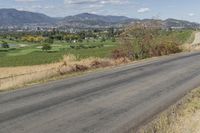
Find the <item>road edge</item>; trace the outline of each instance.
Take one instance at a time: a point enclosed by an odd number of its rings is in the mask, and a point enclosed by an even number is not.
[[[200,105],[198,101],[200,100],[200,88],[197,88],[192,90],[181,99],[174,104],[172,105],[164,111],[159,114],[153,118],[152,119],[151,121],[143,125],[137,129],[136,133],[162,133],[175,132],[177,131],[177,128],[183,128],[181,127],[177,127],[180,126],[180,120],[187,116],[191,117],[198,111],[200,111]],[[184,127],[191,130],[192,127]],[[176,128],[176,131],[175,130]]]
[[[23,90],[35,87],[42,86],[49,84],[57,83],[58,82],[81,77],[90,75],[95,74],[100,74],[108,72],[113,72],[123,68],[127,68],[131,67],[133,68],[142,66],[166,60],[175,59],[183,56],[187,56],[195,54],[200,54],[199,51],[195,51],[191,52],[186,51],[186,52],[177,53],[175,54],[166,55],[158,57],[154,57],[141,60],[133,61],[128,63],[112,66],[101,68],[91,69],[84,71],[76,72],[63,75],[56,75],[50,78],[39,80],[34,81],[18,86],[16,86],[12,88],[4,90],[0,90],[0,94],[3,94],[13,92],[20,90]]]

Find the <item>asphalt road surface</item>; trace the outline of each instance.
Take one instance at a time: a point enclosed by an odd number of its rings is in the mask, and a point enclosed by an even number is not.
[[[57,81],[11,92],[6,92],[0,93],[0,133],[120,133],[134,131],[141,125],[147,122],[154,116],[162,111],[185,95],[190,90],[200,86],[200,53],[196,52],[194,53],[183,53],[167,57],[145,61],[103,71],[104,72],[96,72],[74,78]]]

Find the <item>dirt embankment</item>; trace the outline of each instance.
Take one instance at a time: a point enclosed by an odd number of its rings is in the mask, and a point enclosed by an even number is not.
[[[186,44],[186,49],[193,51],[200,50],[200,32],[195,32],[197,33],[194,33],[193,37],[191,37],[194,41],[191,43]]]

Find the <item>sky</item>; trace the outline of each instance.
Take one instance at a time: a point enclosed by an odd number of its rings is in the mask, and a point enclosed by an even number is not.
[[[148,18],[155,18],[159,19],[174,18],[178,19],[187,20],[200,23],[200,0],[0,0],[0,8],[16,8],[14,9],[43,13],[50,16],[55,17],[61,17],[83,13],[93,13],[101,15],[111,15],[126,16],[134,18],[141,18],[139,19]]]

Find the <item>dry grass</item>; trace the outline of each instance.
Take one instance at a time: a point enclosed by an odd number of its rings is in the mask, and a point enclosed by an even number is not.
[[[172,107],[167,111],[163,113],[155,120],[139,131],[139,133],[200,133],[200,89],[197,89],[193,91],[181,101],[176,105]]]
[[[182,47],[184,51],[193,51],[200,50],[200,44],[199,46],[200,42],[200,38],[199,40],[200,33],[198,32],[193,32],[191,35],[191,36],[188,40]]]
[[[46,65],[28,66],[18,67],[14,67],[0,68],[0,74],[1,72],[0,79],[0,91],[8,90],[9,89],[21,87],[29,83],[46,79],[62,75],[64,75],[76,72],[81,72],[86,71],[91,69],[100,68],[117,65],[129,62],[129,60],[123,58],[115,60],[111,59],[89,58],[81,60],[77,60],[76,56],[70,55],[65,55],[62,60],[58,63],[50,64]]]
[[[30,73],[34,73],[43,71],[47,71],[47,67],[49,69],[53,69],[58,67],[60,63],[56,63],[52,64],[42,65],[30,66],[14,67],[4,67],[0,68],[0,78],[11,77],[15,77],[17,75],[21,75]]]

